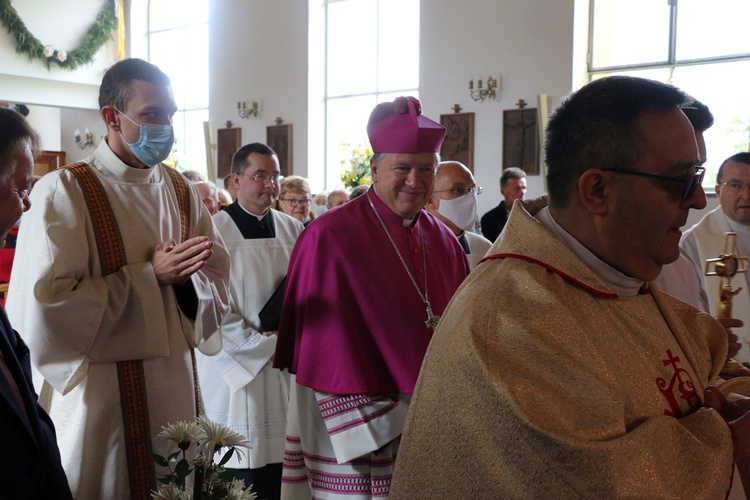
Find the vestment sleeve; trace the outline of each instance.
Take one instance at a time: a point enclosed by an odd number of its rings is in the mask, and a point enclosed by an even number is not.
[[[405,400],[385,395],[360,394],[348,395],[339,395],[314,391],[317,403],[327,429],[338,463],[342,464],[362,456],[377,451],[401,435],[409,405]]]
[[[680,248],[693,264],[695,269],[696,277],[700,284],[700,299],[701,303],[699,309],[710,314],[715,314],[715,311],[711,311],[706,293],[706,287],[703,266],[706,264],[700,261],[700,254],[697,245],[696,239],[694,234],[691,232],[684,236],[680,243]]]
[[[266,336],[251,327],[240,313],[236,311],[234,300],[230,299],[230,305],[231,311],[224,321],[220,329],[220,333],[223,341],[223,348],[213,359],[218,369],[231,391],[236,391],[249,384],[273,356],[276,346],[276,335]]]
[[[222,237],[213,222],[210,214],[201,201],[196,189],[188,182],[191,198],[193,219],[189,237],[206,236],[214,243],[212,255],[207,261],[205,266],[191,276],[191,280],[195,290],[198,301],[198,310],[195,322],[192,326],[192,334],[194,338],[189,340],[192,346],[197,346],[203,341],[207,340],[217,333],[224,318],[229,312],[229,295],[228,288],[230,261],[228,253]],[[183,329],[187,337],[191,331]],[[213,349],[218,349],[221,345],[217,343]],[[213,352],[204,352],[209,355]]]

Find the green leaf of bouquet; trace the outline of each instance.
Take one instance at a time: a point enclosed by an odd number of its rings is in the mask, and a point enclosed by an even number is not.
[[[155,453],[149,451],[149,455],[154,462],[158,465],[162,466],[163,467],[168,467],[169,463],[167,459]]]
[[[229,471],[225,470],[217,474],[218,478],[224,482],[230,482],[234,479],[235,475],[234,471]]]
[[[175,474],[180,477],[187,477],[190,472],[190,463],[185,459],[181,459],[177,464],[175,468]]]
[[[235,449],[234,447],[230,447],[228,451],[222,458],[218,465],[222,466],[228,462],[231,458],[233,456]]]

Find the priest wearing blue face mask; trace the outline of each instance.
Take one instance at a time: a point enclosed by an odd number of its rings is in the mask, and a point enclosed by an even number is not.
[[[178,173],[161,163],[169,155],[174,141],[171,119],[177,110],[169,78],[154,65],[138,59],[127,59],[112,66],[103,77],[99,98],[100,112],[108,132],[93,154],[84,161],[50,173],[36,184],[32,197],[34,208],[25,216],[20,230],[8,304],[14,326],[27,333],[33,364],[44,379],[47,408],[58,425],[58,439],[63,464],[75,498],[146,498],[155,486],[154,476],[165,474],[149,460],[148,450],[165,456],[167,442],[152,440],[165,424],[194,418],[198,400],[192,349],[212,343],[201,343],[216,332],[229,307],[227,289],[229,257],[197,190]]]
[[[482,193],[482,188],[477,186],[470,170],[460,162],[450,161],[440,162],[436,173],[434,189],[431,198],[426,207],[428,211],[451,229],[458,239],[465,252],[470,268],[473,269],[485,255],[492,243],[482,236],[470,231],[474,228],[477,216],[477,195]]]

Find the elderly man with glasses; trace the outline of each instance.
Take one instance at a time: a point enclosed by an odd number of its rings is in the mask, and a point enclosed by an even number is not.
[[[465,253],[471,269],[475,267],[484,256],[492,245],[490,241],[481,235],[473,232],[477,217],[477,196],[482,193],[482,187],[477,187],[472,172],[460,162],[452,161],[446,161],[439,163],[435,178],[435,188],[426,207],[427,211],[444,223],[456,236]]]
[[[303,228],[303,224],[291,216],[269,208],[279,195],[280,173],[278,157],[270,147],[258,142],[242,146],[234,155],[231,164],[232,180],[238,199],[212,218],[225,243],[231,257],[230,288],[230,313],[221,325],[222,349],[217,356],[199,356],[198,369],[207,416],[246,437],[252,446],[242,454],[234,454],[225,465],[264,499],[278,499],[280,495],[282,466],[288,397],[288,381],[281,371],[272,367],[285,276],[293,247]]]
[[[680,246],[693,262],[705,293],[701,297],[700,309],[716,315],[719,305],[719,278],[705,278],[706,260],[718,257],[725,252],[724,243],[726,232],[736,232],[736,255],[750,257],[750,153],[742,152],[731,156],[722,163],[718,171],[715,190],[721,205],[707,214],[683,236]],[[744,326],[732,328],[742,343],[742,347],[733,358],[742,363],[750,363],[750,295],[747,290],[750,285],[750,276],[746,273],[736,277],[732,284],[734,289],[740,289],[733,299],[732,316],[744,322]]]
[[[515,203],[504,233],[452,299],[431,342],[410,407],[389,499],[435,498],[724,498],[731,489],[740,490],[750,468],[750,419],[746,397],[728,400],[721,391],[749,393],[750,379],[742,377],[723,384],[719,376],[727,355],[727,331],[714,319],[649,285],[665,265],[678,259],[681,231],[690,210],[706,207],[695,133],[681,108],[689,98],[679,89],[650,80],[620,76],[597,79],[564,100],[549,120],[545,144],[549,197]]]

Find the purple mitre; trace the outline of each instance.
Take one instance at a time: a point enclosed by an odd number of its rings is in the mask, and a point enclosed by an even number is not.
[[[423,115],[420,101],[414,97],[402,97],[396,98],[393,102],[381,103],[374,108],[370,116],[367,128],[368,136],[374,153],[434,153],[439,152],[445,135],[445,127]]]

